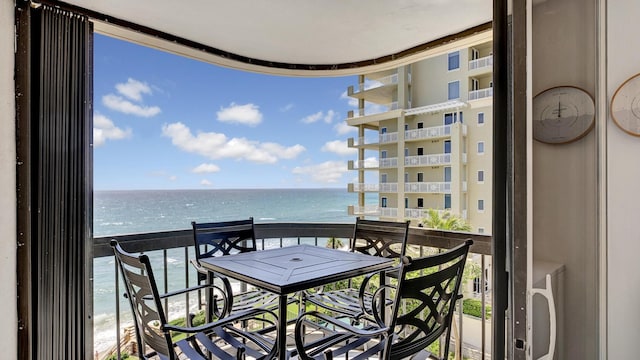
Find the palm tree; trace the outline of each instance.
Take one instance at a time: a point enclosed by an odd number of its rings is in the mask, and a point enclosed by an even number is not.
[[[460,216],[452,214],[449,210],[445,210],[442,214],[437,210],[433,209],[428,209],[424,214],[428,216],[424,218],[419,222],[425,227],[433,229],[457,231],[471,231],[471,225],[464,221]]]

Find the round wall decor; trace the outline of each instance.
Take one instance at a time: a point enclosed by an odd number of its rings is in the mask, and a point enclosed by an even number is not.
[[[570,86],[561,86],[548,89],[540,93],[533,98],[533,137],[540,142],[551,144],[559,144],[568,143],[582,138],[593,128],[595,120],[595,106],[594,101],[590,94],[581,88]]]
[[[637,74],[621,84],[614,94],[612,99],[610,108],[611,116],[615,124],[624,131],[635,136],[640,136],[640,74]]]

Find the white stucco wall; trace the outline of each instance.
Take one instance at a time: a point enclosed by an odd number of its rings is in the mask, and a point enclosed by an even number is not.
[[[17,359],[17,318],[16,285],[16,236],[15,155],[15,129],[14,78],[14,15],[13,0],[0,0],[0,304],[2,304],[2,311],[3,325],[0,329],[0,347],[4,359]]]
[[[609,117],[607,130],[608,170],[608,315],[608,359],[635,359],[639,358],[640,320],[640,259],[640,233],[638,226],[640,215],[640,161],[637,156],[640,152],[640,138],[628,135],[619,129]],[[607,5],[607,78],[607,97],[610,102],[617,88],[627,79],[640,72],[640,43],[637,18],[640,13],[640,1],[608,0]]]

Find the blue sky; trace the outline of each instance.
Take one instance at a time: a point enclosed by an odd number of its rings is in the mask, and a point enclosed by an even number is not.
[[[94,53],[94,189],[99,190],[132,189],[276,188],[307,188],[330,187],[346,188],[346,184],[354,180],[356,173],[347,169],[347,160],[356,159],[356,151],[345,146],[347,138],[357,136],[355,128],[345,126],[346,111],[355,109],[356,102],[346,96],[347,86],[357,84],[357,77],[305,78],[274,76],[238,71],[200,62],[96,34]]]

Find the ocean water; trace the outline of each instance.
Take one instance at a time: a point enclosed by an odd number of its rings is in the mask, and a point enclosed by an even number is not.
[[[355,223],[355,217],[347,215],[347,207],[357,203],[357,194],[348,193],[345,189],[241,189],[237,190],[153,190],[131,191],[95,191],[94,196],[94,236],[98,237],[170,230],[189,229],[191,221],[205,222],[241,219],[253,216],[256,223],[275,222],[322,222]],[[119,305],[121,316],[121,327],[132,324],[130,307],[123,297],[124,287],[115,290],[115,263],[113,257],[94,259],[94,347],[98,353],[103,353],[116,343],[116,312]],[[169,274],[166,289],[162,280],[159,291],[169,291],[185,287],[185,271],[190,271],[189,278],[194,286],[196,275],[189,263],[189,258],[181,248],[167,251],[168,260],[166,266]],[[156,276],[161,275],[164,268],[162,251],[149,253]],[[186,301],[176,301],[167,311],[172,315],[185,313]],[[194,299],[187,305],[191,308],[196,306]],[[375,203],[374,193],[367,203]]]

